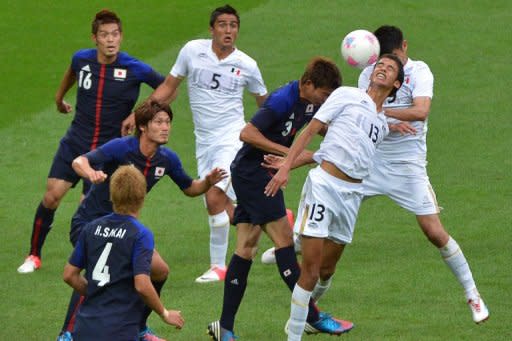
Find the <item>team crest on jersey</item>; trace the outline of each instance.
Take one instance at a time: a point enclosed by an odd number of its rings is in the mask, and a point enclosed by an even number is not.
[[[127,71],[126,69],[115,68],[114,71],[114,78],[119,79],[126,79]]]
[[[237,68],[233,67],[231,70],[231,73],[234,73],[236,76],[240,76],[241,72],[241,70]]]
[[[308,104],[305,110],[305,113],[312,113],[314,110],[314,105],[312,104]]]
[[[163,167],[156,167],[155,170],[155,177],[161,177],[163,176],[165,172],[165,168]]]

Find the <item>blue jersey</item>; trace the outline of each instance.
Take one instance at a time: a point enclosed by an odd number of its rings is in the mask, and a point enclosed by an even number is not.
[[[154,245],[153,233],[132,216],[113,214],[98,219],[86,225],[68,262],[77,267],[85,270],[85,277],[88,281],[85,299],[78,312],[73,336],[74,340],[137,340],[139,325],[145,306],[134,285],[134,276],[140,274],[149,275]]]
[[[108,176],[106,181],[102,183],[93,185],[79,206],[73,218],[71,236],[72,241],[78,237],[79,231],[84,222],[89,222],[97,218],[112,212],[112,204],[110,201],[109,184],[109,180],[114,171],[121,165],[133,165],[143,173],[147,182],[147,193],[165,175],[169,176],[178,186],[182,190],[191,186],[193,180],[185,171],[179,158],[176,153],[165,147],[160,146],[155,154],[152,158],[148,158],[141,153],[138,138],[131,136],[115,139],[84,155],[94,169],[101,168]]]
[[[301,100],[299,93],[299,81],[293,81],[272,92],[250,121],[267,139],[271,141],[287,147],[290,147],[297,132],[301,130],[312,118],[319,107]],[[263,162],[263,156],[268,153],[245,142],[233,161],[232,167],[237,169],[249,167],[261,168],[260,164]]]
[[[76,153],[80,155],[101,145],[112,139],[120,136],[122,121],[129,116],[138,98],[141,83],[145,83],[154,88],[158,87],[165,78],[148,65],[123,52],[119,53],[115,62],[108,64],[102,64],[97,61],[97,49],[85,49],[77,52],[72,56],[71,69],[76,74],[77,84],[76,109],[74,118],[63,140],[67,143],[72,144]]]
[[[232,184],[236,194],[238,204],[235,209],[234,218],[234,223],[250,223],[256,225],[262,225],[280,218],[286,215],[286,210],[283,193],[280,189],[275,197],[267,197],[264,193],[265,186],[272,177],[274,172],[262,167],[263,157],[267,152],[245,142],[243,146],[239,151],[231,165]],[[304,101],[299,97],[299,81],[292,81],[272,93],[250,121],[267,139],[274,142],[287,147],[291,146],[296,133],[302,129],[312,118],[318,107]]]

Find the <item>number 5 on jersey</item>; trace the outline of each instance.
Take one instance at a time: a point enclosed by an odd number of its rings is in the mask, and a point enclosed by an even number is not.
[[[98,282],[97,286],[102,287],[106,284],[110,282],[109,266],[106,264],[110,253],[112,248],[112,243],[108,242],[102,252],[93,270],[92,277],[93,280]]]

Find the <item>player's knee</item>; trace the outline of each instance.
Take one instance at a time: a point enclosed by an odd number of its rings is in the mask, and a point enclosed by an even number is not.
[[[210,215],[214,215],[225,210],[228,199],[226,194],[222,190],[217,187],[213,186],[205,195],[205,201],[208,212]]]
[[[49,209],[57,209],[59,205],[61,200],[64,195],[57,191],[48,190],[45,194],[42,201],[43,206]]]

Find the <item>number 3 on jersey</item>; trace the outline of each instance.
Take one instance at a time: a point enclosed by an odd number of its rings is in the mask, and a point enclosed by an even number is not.
[[[109,267],[106,263],[112,248],[112,243],[108,242],[102,252],[93,270],[92,277],[93,280],[98,282],[97,286],[102,287],[106,284],[110,282],[110,278]]]

